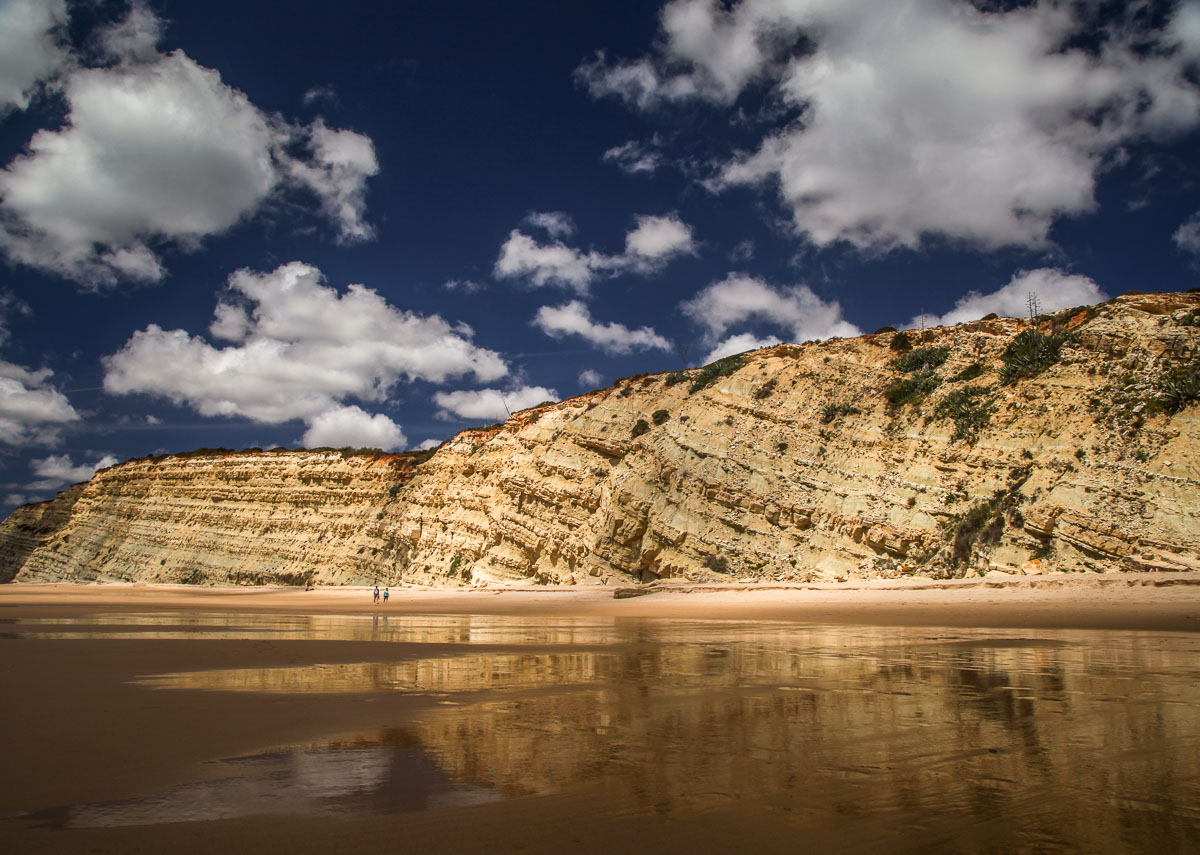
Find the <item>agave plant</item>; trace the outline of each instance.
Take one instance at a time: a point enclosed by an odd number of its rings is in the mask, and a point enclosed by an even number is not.
[[[1169,377],[1164,383],[1157,400],[1167,412],[1174,414],[1200,399],[1200,373],[1194,370],[1189,373],[1180,372]]]

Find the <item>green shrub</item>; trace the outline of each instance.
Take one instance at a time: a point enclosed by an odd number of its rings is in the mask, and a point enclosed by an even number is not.
[[[994,408],[993,403],[989,396],[990,389],[986,387],[966,386],[955,390],[946,395],[938,404],[934,411],[934,418],[952,418],[955,424],[955,431],[951,440],[965,439],[973,443],[980,429],[987,425]]]
[[[932,371],[926,371],[892,383],[884,389],[884,395],[889,404],[893,406],[902,406],[909,403],[918,404],[922,401],[935,389],[941,385],[941,379]]]
[[[1156,398],[1156,403],[1169,413],[1174,415],[1200,399],[1200,361],[1186,365],[1178,366],[1172,369],[1163,380]]]
[[[861,410],[849,404],[843,403],[827,403],[821,407],[821,423],[826,425],[830,423],[840,416],[845,415],[860,414]]]
[[[977,378],[986,372],[986,366],[979,362],[975,362],[965,367],[957,374],[950,378],[950,382],[959,382],[972,380]]]
[[[740,355],[734,355],[718,360],[703,367],[696,376],[689,390],[690,394],[700,391],[712,385],[722,378],[736,373],[744,364]]]
[[[722,555],[714,555],[710,554],[705,556],[704,561],[705,567],[715,572],[724,573],[728,571],[728,559]]]
[[[675,371],[668,374],[665,379],[665,385],[669,387],[684,381],[688,378],[688,374],[683,371]]]
[[[894,351],[901,352],[911,350],[913,346],[910,337],[907,333],[902,331],[895,334],[890,341],[889,348]]]
[[[655,425],[661,425],[671,417],[668,411],[664,409],[658,409],[652,415],[652,420]]]
[[[650,427],[649,423],[644,419],[638,419],[632,429],[632,436],[635,438],[644,434],[649,431]]]
[[[1018,334],[1005,350],[1001,357],[1004,364],[1000,371],[1001,381],[1008,385],[1019,379],[1033,377],[1043,372],[1059,361],[1062,347],[1074,341],[1075,337],[1072,333],[1062,332],[1046,335],[1034,329],[1027,329]]]
[[[949,347],[924,347],[909,352],[891,362],[890,366],[897,370],[910,373],[918,371],[927,372],[941,366],[947,359],[949,355]]]

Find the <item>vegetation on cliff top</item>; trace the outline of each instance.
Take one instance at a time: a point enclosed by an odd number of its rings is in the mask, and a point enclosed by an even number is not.
[[[1019,379],[1033,377],[1045,371],[1059,361],[1062,348],[1076,340],[1076,336],[1070,332],[1055,332],[1047,335],[1033,328],[1021,331],[1006,348],[1001,356],[1003,363],[1000,373],[1003,384],[1010,384]]]

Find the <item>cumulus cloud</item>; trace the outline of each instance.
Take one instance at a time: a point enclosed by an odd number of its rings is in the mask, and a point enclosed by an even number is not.
[[[66,0],[3,0],[0,4],[0,117],[12,108],[24,109],[38,85],[55,75],[68,58],[68,52],[59,33],[67,22]]]
[[[115,456],[106,455],[91,463],[74,463],[69,455],[63,454],[32,460],[29,466],[38,480],[26,485],[26,489],[35,492],[44,492],[56,490],[68,485],[89,480],[99,470],[116,464],[118,460]]]
[[[414,450],[427,450],[436,448],[442,444],[445,440],[434,438],[430,438],[423,441],[416,446]]]
[[[1132,141],[1175,134],[1195,127],[1200,119],[1200,94],[1190,75],[1200,54],[1200,8],[1194,1],[1177,5],[1163,29],[1152,30],[1154,16],[1139,13],[1143,4],[1129,4],[1122,19],[1099,27],[1100,4],[1039,2],[1002,10],[963,0],[925,0],[881,4],[873,0],[745,0],[729,5],[711,0],[673,0],[662,9],[660,47],[650,56],[619,62],[600,56],[577,73],[595,96],[615,96],[642,110],[690,99],[730,108],[749,90],[767,91],[769,104],[785,106],[752,150],[718,163],[707,186],[718,192],[734,185],[762,185],[777,189],[798,233],[819,246],[841,241],[872,250],[920,246],[933,236],[986,246],[1045,246],[1055,220],[1093,210],[1096,174]],[[1079,37],[1098,35],[1102,43],[1088,50]]]
[[[1173,242],[1182,250],[1195,254],[1200,254],[1200,211],[1182,224],[1173,235]]]
[[[510,414],[546,401],[556,401],[560,398],[555,390],[540,386],[523,386],[509,391],[501,391],[496,389],[464,390],[436,393],[433,400],[441,408],[436,417],[445,420],[456,420],[465,419],[495,421],[505,421]]]
[[[545,244],[518,230],[513,230],[504,244],[494,267],[494,274],[499,278],[520,278],[537,287],[551,285],[571,288],[584,293],[592,281],[605,266],[605,257],[595,253],[585,253],[570,247],[555,239]]]
[[[577,335],[605,352],[615,354],[627,354],[637,350],[670,350],[670,342],[647,326],[635,330],[614,322],[603,324],[593,321],[585,304],[577,299],[559,307],[543,306],[537,312],[533,324],[553,338],[561,338],[567,335]]]
[[[580,386],[584,388],[591,389],[599,387],[603,379],[600,373],[592,369],[586,369],[579,374],[578,381]]]
[[[721,341],[709,351],[703,361],[705,365],[724,357],[775,345],[782,343],[779,338],[772,336],[759,338],[749,332],[731,336]]]
[[[374,229],[365,222],[366,200],[366,180],[380,172],[373,144],[368,137],[351,131],[329,129],[319,117],[312,125],[299,131],[300,137],[305,137],[312,156],[310,161],[290,159],[288,165],[292,177],[315,193],[326,216],[337,228],[339,240],[346,244],[374,238]]]
[[[724,355],[778,343],[777,337],[757,338],[747,331],[718,342],[732,327],[752,324],[784,330],[792,341],[800,341],[860,335],[861,329],[843,319],[841,307],[837,301],[824,301],[807,286],[773,286],[760,279],[741,274],[731,274],[723,280],[712,284],[681,305],[684,314],[704,328],[706,341],[716,344],[710,354]]]
[[[40,445],[47,446],[57,445],[61,439],[61,427],[79,421],[80,417],[65,395],[53,388],[49,382],[53,373],[50,369],[31,370],[6,361],[0,361],[0,442],[16,446]]]
[[[940,316],[934,315],[919,316],[913,319],[911,327],[949,325],[976,320],[992,313],[1005,317],[1020,317],[1028,315],[1028,297],[1031,292],[1036,294],[1040,311],[1044,313],[1084,305],[1091,305],[1106,300],[1107,296],[1091,278],[1082,275],[1070,274],[1055,268],[1040,268],[1032,271],[1019,271],[1006,285],[990,293],[972,291],[957,300],[953,309]]]
[[[585,294],[591,283],[600,276],[632,272],[647,275],[660,271],[670,260],[683,254],[693,254],[696,248],[690,227],[674,214],[664,216],[636,215],[635,226],[626,236],[626,247],[624,253],[611,255],[590,251],[583,251],[567,245],[559,237],[568,234],[560,228],[552,231],[545,219],[535,223],[532,217],[545,218],[566,217],[561,214],[540,214],[526,219],[531,223],[547,230],[551,240],[543,242],[517,229],[513,230],[502,247],[493,271],[497,278],[522,279],[535,287],[552,286],[566,287]]]
[[[694,253],[695,245],[690,227],[685,224],[676,215],[662,216],[638,215],[636,228],[627,234],[625,258],[632,264],[645,263],[655,264],[677,255]]]
[[[82,67],[76,60],[59,82],[68,112],[62,129],[35,132],[25,151],[0,171],[0,248],[11,260],[96,286],[124,280],[157,281],[165,275],[158,249],[165,244],[192,250],[208,235],[220,234],[256,212],[267,200],[289,192],[310,191],[342,241],[364,240],[373,234],[364,220],[366,179],[379,171],[370,139],[354,132],[327,128],[320,119],[304,127],[264,114],[239,91],[223,83],[218,72],[201,66],[179,50],[164,56],[156,50],[159,21],[140,3],[124,22],[100,35],[105,49],[120,60],[105,67]]]
[[[145,393],[191,407],[204,416],[241,416],[266,424],[301,419],[326,437],[336,431],[374,436],[380,441],[403,436],[397,426],[352,412],[345,399],[383,403],[401,379],[440,382],[469,375],[484,383],[506,375],[509,367],[497,353],[472,344],[470,327],[452,325],[437,315],[423,316],[394,307],[370,287],[352,284],[343,294],[327,284],[318,268],[295,261],[263,274],[243,269],[230,276],[228,294],[218,303],[209,333],[231,344],[221,347],[181,329],[165,330],[153,324],[135,333],[121,349],[105,359],[104,389],[118,395]],[[404,442],[400,437],[390,444],[396,448]]]
[[[315,417],[300,441],[308,448],[336,447],[378,448],[387,451],[402,449],[408,442],[400,427],[383,414],[369,414],[357,406],[344,406],[321,413]]]

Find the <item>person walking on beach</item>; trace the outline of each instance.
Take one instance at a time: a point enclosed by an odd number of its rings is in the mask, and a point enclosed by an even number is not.
[[[373,596],[373,602],[378,604],[380,597],[380,593],[377,584],[374,589]]]
[[[389,593],[388,588],[385,587],[383,594],[383,600],[386,605],[387,602],[389,597]]]

